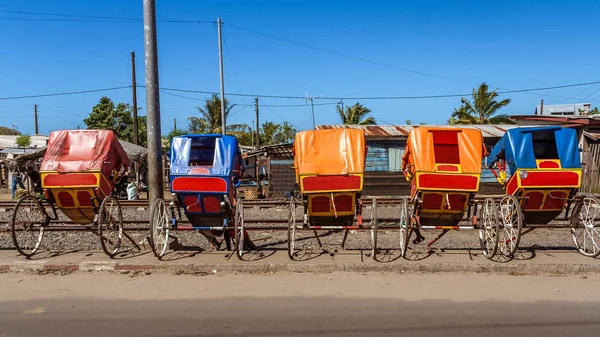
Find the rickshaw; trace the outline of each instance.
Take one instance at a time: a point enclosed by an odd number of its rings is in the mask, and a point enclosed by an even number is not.
[[[129,166],[129,159],[114,133],[106,130],[63,130],[50,133],[47,149],[40,167],[40,175],[43,197],[28,195],[21,198],[16,204],[11,223],[12,240],[18,252],[27,257],[34,255],[40,247],[45,229],[50,230],[51,220],[59,220],[57,209],[77,225],[91,225],[90,229],[98,232],[103,250],[108,256],[113,257],[119,252],[124,235],[131,240],[123,231],[123,220],[121,207],[116,196],[117,192],[116,188]],[[52,211],[49,215],[45,206],[49,206]]]
[[[405,152],[402,158],[402,170],[406,179],[410,184],[410,197],[402,199],[400,206],[400,220],[399,227],[401,256],[406,258],[410,238],[414,234],[413,245],[426,242],[420,230],[442,230],[441,233],[426,243],[426,248],[430,246],[451,230],[468,229],[480,229],[480,235],[485,236],[487,226],[491,215],[489,205],[483,207],[484,214],[479,214],[482,210],[478,208],[474,198],[479,188],[482,165],[482,159],[486,152],[481,131],[471,128],[425,127],[415,127],[409,133]],[[482,247],[484,255],[489,256],[495,254],[483,240]],[[471,221],[471,225],[465,226],[459,225],[465,216]],[[478,224],[478,218],[483,218],[483,224]]]
[[[498,218],[497,230],[499,237],[497,244],[503,254],[512,258],[518,248],[521,236],[538,228],[570,228],[572,239],[578,251],[585,256],[595,257],[600,254],[600,234],[598,230],[598,217],[600,213],[600,199],[591,195],[582,195],[578,193],[582,179],[582,170],[576,129],[557,126],[519,128],[508,130],[491,151],[488,160],[489,166],[499,182],[504,186],[506,196],[498,206]],[[559,223],[567,221],[567,226]]]
[[[155,199],[150,219],[150,244],[156,257],[162,258],[169,249],[170,230],[196,230],[205,236],[215,249],[219,250],[224,240],[228,250],[231,250],[231,241],[233,237],[237,253],[240,259],[244,249],[254,247],[247,234],[242,228],[235,226],[236,221],[240,223],[243,216],[243,206],[241,200],[236,200],[236,188],[244,172],[244,167],[237,139],[233,136],[209,134],[190,134],[174,137],[171,142],[170,165],[170,189],[174,200],[167,206],[164,199]],[[190,224],[180,221],[182,208]]]
[[[316,230],[345,230],[342,246],[344,246],[349,230],[363,229],[361,192],[363,188],[363,180],[367,149],[363,130],[353,129],[333,129],[329,130],[310,130],[297,133],[295,137],[294,148],[294,167],[300,194],[299,200],[294,196],[290,198],[290,214],[288,228],[288,256],[293,260],[296,254],[296,230],[312,230],[320,247],[323,248]],[[296,221],[296,207],[298,203],[302,204],[304,211],[302,227],[298,227]]]

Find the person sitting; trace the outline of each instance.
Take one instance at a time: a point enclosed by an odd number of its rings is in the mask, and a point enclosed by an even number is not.
[[[42,193],[41,183],[41,179],[39,173],[33,169],[30,165],[27,169],[27,175],[33,185],[34,194],[35,193]]]

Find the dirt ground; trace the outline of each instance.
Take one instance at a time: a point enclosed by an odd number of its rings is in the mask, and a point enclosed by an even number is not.
[[[408,274],[354,273],[300,274],[280,273],[265,275],[237,274],[218,274],[207,276],[156,274],[133,277],[125,274],[112,274],[78,273],[65,276],[19,274],[0,274],[0,301],[7,301],[61,298],[66,296],[70,298],[89,298],[113,300],[163,300],[250,297],[270,298],[285,297],[316,297],[329,296],[339,298],[397,299],[411,301],[434,300],[448,300],[462,302],[486,300],[497,301],[526,302],[548,300],[559,301],[600,302],[600,292],[591,290],[600,288],[600,274],[556,277],[544,276],[516,276],[495,274],[456,273],[434,274]],[[227,284],[227,292],[222,288]]]

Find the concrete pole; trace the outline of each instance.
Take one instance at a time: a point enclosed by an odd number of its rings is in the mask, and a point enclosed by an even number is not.
[[[221,124],[222,134],[225,135],[226,133],[225,104],[224,83],[223,61],[222,48],[222,23],[220,18],[218,18],[218,44],[219,56],[220,78],[220,85],[221,107]]]
[[[148,176],[150,205],[153,205],[153,201],[164,196],[164,190],[162,166],[161,134],[160,113],[159,87],[157,45],[155,0],[143,0],[144,24],[145,62],[146,96],[147,122],[148,164]],[[152,214],[152,208],[149,213]]]

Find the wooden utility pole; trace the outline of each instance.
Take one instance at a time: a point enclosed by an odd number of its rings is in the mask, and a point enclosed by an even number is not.
[[[545,100],[541,100],[541,104],[540,113],[538,114],[543,115],[544,101]]]
[[[136,82],[135,59],[135,52],[131,52],[131,59],[132,67],[131,65],[132,75],[132,87],[133,119],[133,140],[134,144],[139,145],[138,130],[138,114],[137,99],[136,86],[137,86]]]
[[[260,126],[259,119],[259,101],[258,97],[255,98],[256,110],[256,134],[257,138],[256,143],[256,148],[260,148],[260,137],[259,130]]]
[[[176,118],[174,118],[174,131],[178,130],[177,129]]]
[[[38,117],[37,108],[37,104],[35,104],[34,107],[34,123],[35,135],[37,135],[39,134],[38,125]]]

